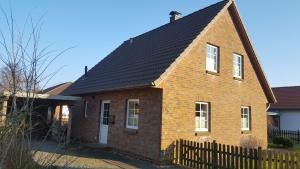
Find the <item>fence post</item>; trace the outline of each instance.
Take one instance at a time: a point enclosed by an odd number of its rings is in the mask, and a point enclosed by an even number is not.
[[[300,142],[300,131],[298,129],[297,134],[297,144],[299,144]]]
[[[212,165],[213,169],[218,169],[217,162],[217,154],[218,156],[217,151],[217,145],[216,140],[213,141],[212,154],[212,162],[213,164]]]
[[[175,164],[178,164],[179,160],[178,162],[179,159],[178,154],[178,150],[179,142],[180,141],[176,140],[175,145],[175,152],[174,150],[175,159],[174,160]]]
[[[257,169],[262,169],[262,159],[263,161],[262,156],[262,148],[260,147],[258,147],[257,156],[258,157],[254,160],[257,160]]]
[[[182,164],[183,160],[183,141],[184,140],[180,139],[179,146],[179,164],[182,165],[183,163]]]

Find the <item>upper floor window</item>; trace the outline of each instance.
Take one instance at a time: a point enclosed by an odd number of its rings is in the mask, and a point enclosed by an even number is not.
[[[206,70],[208,71],[217,73],[218,71],[218,58],[219,60],[218,51],[218,47],[208,44],[207,43],[206,52]]]
[[[195,116],[196,128],[195,126],[196,131],[208,131],[209,121],[209,104],[204,102],[196,102],[195,109],[196,109],[195,112]]]
[[[126,128],[134,129],[138,129],[139,113],[139,100],[137,99],[129,99],[127,103],[127,107],[126,120]]]
[[[246,131],[250,130],[250,121],[251,117],[250,112],[250,107],[246,107],[242,106],[241,109],[241,129],[242,131]]]
[[[233,54],[233,77],[234,77],[242,79],[243,73],[243,63],[242,56],[237,54]]]

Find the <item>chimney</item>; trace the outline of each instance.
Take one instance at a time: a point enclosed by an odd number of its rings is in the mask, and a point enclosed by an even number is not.
[[[87,76],[88,68],[89,67],[85,66],[85,74],[84,75],[86,79]]]
[[[181,13],[180,13],[176,11],[172,11],[169,13],[170,17],[170,22],[173,22],[181,18]]]

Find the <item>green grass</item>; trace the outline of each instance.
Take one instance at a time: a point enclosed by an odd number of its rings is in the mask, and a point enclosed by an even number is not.
[[[271,143],[269,143],[268,148],[273,148],[280,149],[284,151],[289,151],[297,153],[300,153],[300,145],[295,145],[291,148],[284,148],[278,145]]]

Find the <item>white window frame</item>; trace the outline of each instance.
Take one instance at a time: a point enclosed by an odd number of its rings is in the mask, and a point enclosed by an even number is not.
[[[209,44],[207,44],[206,47],[206,70],[210,72],[213,72],[218,73],[219,69],[219,48],[216,46]],[[215,56],[212,52],[211,54],[211,49],[209,51],[209,48],[213,48],[212,49],[216,50],[216,54]],[[216,61],[213,63],[211,63],[211,59],[212,60]],[[213,69],[210,68],[213,67]],[[209,65],[212,64],[214,65]]]
[[[195,107],[195,130],[198,132],[208,132],[209,130],[210,120],[209,118],[210,114],[210,110],[209,103],[207,102],[195,102],[195,105],[200,104],[200,111],[197,111]],[[201,113],[202,115],[203,111],[201,111],[201,105],[206,105],[207,107],[207,128],[200,128],[202,127],[198,128],[197,125],[197,118],[196,113],[199,112],[199,122],[198,120],[199,126],[201,126],[200,121],[201,123]]]
[[[88,110],[88,102],[89,101],[85,100],[84,111],[84,117],[87,118],[88,116],[87,112]]]
[[[242,131],[249,131],[250,129],[251,124],[250,123],[251,114],[250,111],[250,106],[241,106],[241,128]],[[243,117],[242,116],[243,116],[247,115],[244,113],[244,109],[248,109],[248,115],[247,113],[248,118],[247,123],[248,121],[248,126],[246,127],[244,127],[243,122]]]
[[[132,102],[138,102],[138,104],[140,104],[139,101],[139,99],[128,99],[127,102],[126,118],[126,128],[130,129],[134,129],[136,130],[138,129],[139,119],[139,112],[138,114],[134,114],[134,115],[138,116],[133,118],[137,118],[137,123],[136,127],[135,125],[130,125],[128,124],[129,114],[129,103]]]
[[[235,53],[233,55],[233,77],[242,79],[243,75],[243,56]],[[235,63],[235,59],[236,57],[240,59],[240,63],[236,62]],[[236,74],[236,68],[240,69],[238,71],[239,75]]]

